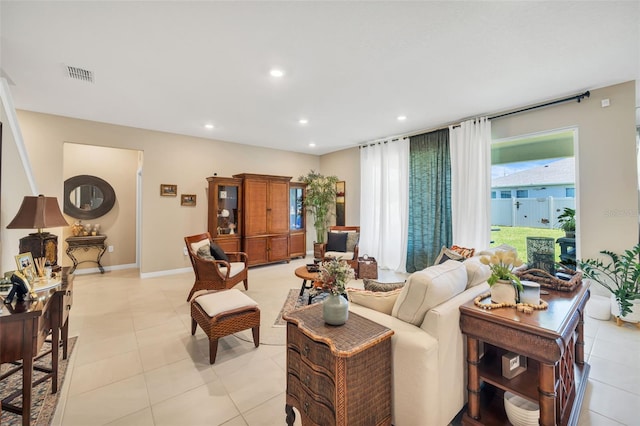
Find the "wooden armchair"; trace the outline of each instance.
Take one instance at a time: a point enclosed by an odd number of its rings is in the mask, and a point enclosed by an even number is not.
[[[219,290],[232,288],[243,280],[245,290],[248,290],[248,279],[247,254],[243,252],[224,252],[230,261],[222,260],[206,259],[198,255],[198,249],[205,245],[210,245],[211,241],[211,235],[207,232],[198,235],[188,236],[184,238],[185,242],[195,274],[195,281],[186,301],[190,300],[195,292],[201,290]]]
[[[354,270],[357,277],[358,271],[358,246],[360,231],[360,226],[331,226],[329,229],[329,235],[326,243],[319,245],[321,259],[330,258],[340,258],[347,261]],[[345,251],[339,250],[331,250],[336,247],[331,247],[331,245],[332,233],[343,234],[347,234],[347,240],[345,248]],[[352,233],[352,237],[348,236]]]

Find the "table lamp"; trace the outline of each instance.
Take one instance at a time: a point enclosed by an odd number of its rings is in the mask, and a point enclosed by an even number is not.
[[[18,212],[12,221],[7,225],[7,229],[38,229],[38,233],[32,233],[20,239],[19,249],[19,253],[31,252],[33,258],[44,257],[50,264],[55,269],[57,265],[57,236],[47,232],[43,232],[42,229],[54,227],[69,226],[62,214],[56,197],[46,197],[42,195],[36,196],[25,196]]]

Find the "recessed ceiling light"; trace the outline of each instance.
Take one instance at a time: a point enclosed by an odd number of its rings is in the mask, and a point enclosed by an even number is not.
[[[308,146],[312,148],[313,148],[317,145],[313,142],[310,142]]]
[[[308,122],[308,120],[303,118],[304,119],[300,119],[299,122],[301,124],[307,124]]]
[[[214,127],[214,125],[209,123],[210,124],[205,124],[204,128],[205,127],[207,129],[213,129]]]
[[[406,117],[407,116],[401,115],[397,117],[397,120],[402,121],[406,120],[408,118]]]
[[[283,77],[285,72],[279,69],[273,69],[270,71],[270,75],[274,77]]]

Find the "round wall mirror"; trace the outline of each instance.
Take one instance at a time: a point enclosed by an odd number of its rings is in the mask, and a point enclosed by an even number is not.
[[[102,216],[109,212],[115,203],[115,192],[112,186],[107,182],[99,177],[88,175],[80,175],[67,179],[64,183],[64,213],[72,217],[79,219],[94,219]]]

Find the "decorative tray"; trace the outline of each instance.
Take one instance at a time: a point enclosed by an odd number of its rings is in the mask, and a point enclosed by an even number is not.
[[[561,279],[541,269],[530,268],[532,269],[524,269],[520,271],[515,271],[515,274],[522,280],[526,280],[536,282],[542,287],[560,291],[570,292],[575,290],[582,283],[582,272],[572,270],[565,268],[559,269],[557,272],[571,278],[567,280]]]

